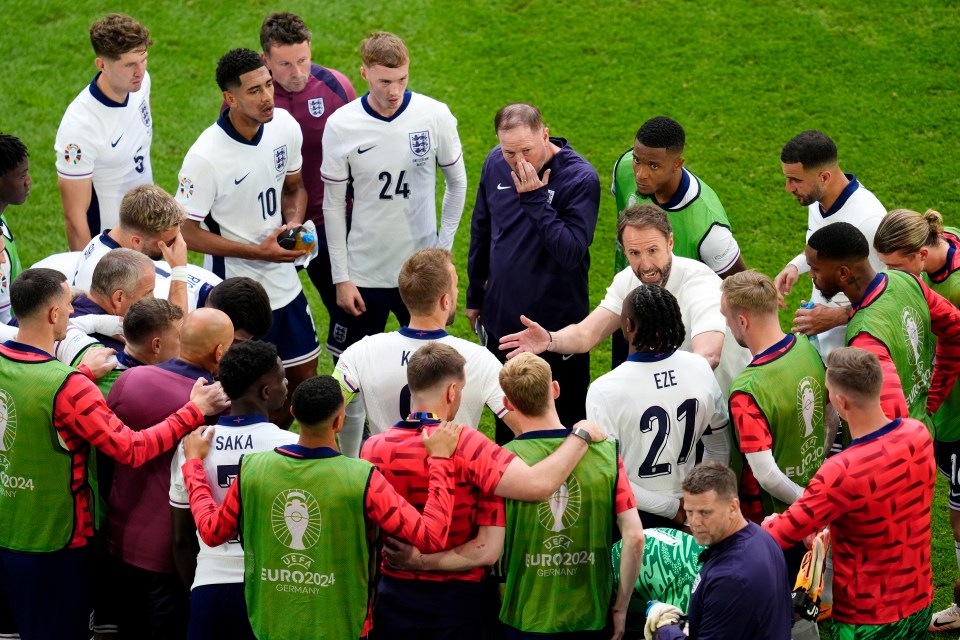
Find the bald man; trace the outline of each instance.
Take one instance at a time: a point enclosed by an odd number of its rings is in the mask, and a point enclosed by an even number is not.
[[[117,465],[108,516],[109,550],[119,564],[117,584],[123,585],[114,596],[119,631],[128,637],[149,638],[185,638],[188,615],[189,594],[177,574],[173,554],[172,525],[168,501],[172,451],[137,469]],[[159,364],[136,367],[123,372],[113,386],[106,402],[133,430],[152,424],[182,406],[197,378],[201,377],[211,382],[218,371],[220,361],[233,342],[233,324],[224,312],[210,308],[201,308],[188,315],[181,329],[180,356]]]

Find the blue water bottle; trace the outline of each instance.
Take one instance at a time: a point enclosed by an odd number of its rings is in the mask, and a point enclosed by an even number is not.
[[[812,335],[809,335],[808,338],[811,344],[819,351],[820,347],[818,338],[816,334]],[[800,308],[805,309],[812,309],[815,305],[813,301],[809,301],[802,304]]]

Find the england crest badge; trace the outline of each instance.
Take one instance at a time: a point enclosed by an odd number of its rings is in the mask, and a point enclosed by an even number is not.
[[[278,173],[284,173],[287,161],[287,145],[283,145],[274,149],[274,153],[275,171]]]
[[[431,150],[429,131],[409,132],[409,141],[412,152],[418,157],[423,157]]]
[[[152,120],[150,111],[149,106],[146,100],[143,100],[139,106],[139,112],[142,122],[147,129],[151,128]]]
[[[309,99],[307,104],[310,115],[316,118],[321,117],[324,113],[325,108],[324,105],[324,100],[321,96],[320,98],[315,98]]]

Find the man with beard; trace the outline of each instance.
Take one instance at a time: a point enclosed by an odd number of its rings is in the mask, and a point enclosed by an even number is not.
[[[747,363],[750,355],[731,339],[725,341],[725,321],[720,309],[720,279],[709,267],[698,261],[672,255],[673,237],[671,224],[664,211],[652,203],[628,207],[618,219],[618,238],[625,250],[630,266],[616,275],[600,305],[583,320],[556,331],[548,331],[532,319],[523,316],[519,319],[526,327],[523,331],[500,338],[500,350],[511,350],[507,357],[526,351],[537,353],[548,351],[565,354],[587,352],[613,333],[620,326],[622,306],[629,293],[641,284],[657,284],[673,294],[680,307],[685,335],[680,350],[696,353],[706,358],[716,373],[718,382],[725,395],[732,380]]]
[[[314,325],[293,261],[306,252],[282,248],[276,240],[285,229],[302,224],[308,199],[302,178],[302,131],[294,118],[285,110],[274,107],[273,81],[260,56],[249,49],[234,49],[223,56],[217,64],[216,78],[227,106],[216,123],[207,128],[189,150],[180,171],[176,197],[188,214],[181,230],[189,248],[207,254],[204,266],[220,277],[248,276],[262,283],[269,296],[273,317],[272,329],[263,339],[276,345],[284,364],[291,394],[302,381],[316,375],[316,362],[320,349]],[[282,428],[293,421],[285,410],[270,418]]]
[[[874,234],[887,211],[874,194],[861,185],[854,174],[846,174],[839,168],[836,144],[821,131],[811,130],[798,134],[783,147],[781,154],[782,171],[785,177],[785,190],[796,198],[798,204],[808,207],[807,240],[819,229],[837,222],[847,222],[859,228],[872,246]],[[828,305],[822,293],[815,287],[810,299],[816,305],[812,308],[801,308],[796,313],[793,331],[810,336],[818,335],[819,349],[823,358],[834,348],[844,346],[843,329],[850,311],[848,300],[840,295]],[[776,277],[774,283],[781,296],[788,296],[800,275],[810,270],[803,253],[799,253]],[[875,271],[885,268],[871,248],[870,261]]]
[[[409,416],[411,397],[407,381],[407,366],[410,356],[422,346],[435,341],[450,345],[465,358],[466,385],[455,421],[476,429],[485,403],[497,417],[512,421],[503,403],[503,394],[498,379],[501,363],[489,352],[477,344],[449,335],[445,329],[455,319],[458,291],[458,277],[449,251],[437,248],[420,250],[403,263],[398,279],[400,295],[410,314],[410,324],[397,331],[368,336],[344,350],[333,374],[340,382],[348,401],[345,426],[340,435],[341,448],[345,455],[356,457],[359,452],[363,429],[364,415],[368,418],[371,436],[382,433]]]
[[[901,271],[893,270],[876,273],[869,259],[869,246],[863,234],[850,223],[838,222],[816,231],[808,240],[805,256],[814,284],[828,302],[841,291],[852,303],[852,312],[846,325],[846,346],[858,347],[876,354],[883,372],[883,388],[880,397],[881,406],[889,419],[911,417],[933,427],[929,416],[940,407],[960,371],[960,311],[944,298],[930,289],[914,275]]]

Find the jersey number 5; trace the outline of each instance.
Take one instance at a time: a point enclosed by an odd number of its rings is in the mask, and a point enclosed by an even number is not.
[[[409,184],[405,180],[405,171],[400,172],[396,182],[396,186],[393,196],[389,192],[390,188],[393,182],[393,177],[391,173],[384,171],[379,174],[379,180],[384,183],[379,196],[380,200],[392,200],[395,195],[409,200],[410,194]]]
[[[639,477],[653,477],[671,474],[673,465],[669,462],[657,462],[665,447],[667,439],[671,429],[671,418],[663,407],[655,405],[648,408],[641,417],[640,424],[640,432],[647,433],[655,430],[654,438],[647,455],[638,470]],[[698,405],[698,399],[692,398],[684,401],[677,409],[677,422],[683,424],[683,435],[680,453],[677,460],[677,465],[683,465],[688,458],[693,444],[694,427]]]

